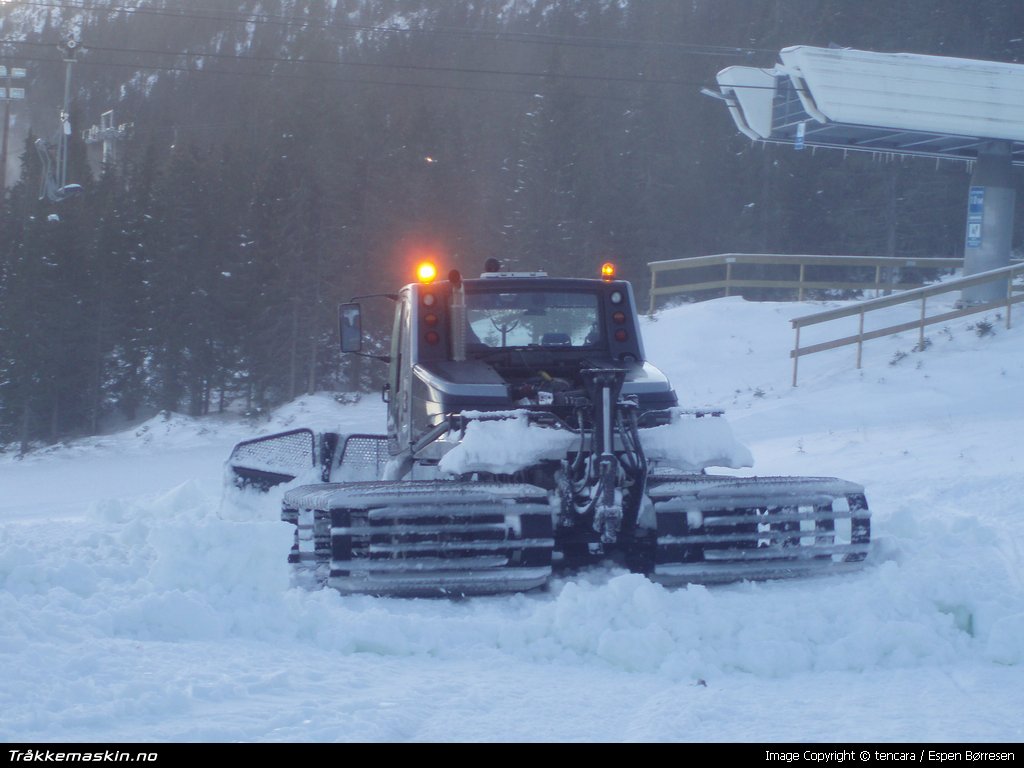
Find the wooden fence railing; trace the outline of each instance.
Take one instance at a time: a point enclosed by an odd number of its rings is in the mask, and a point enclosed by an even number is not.
[[[901,291],[920,286],[922,282],[893,282],[894,270],[949,270],[962,268],[964,260],[949,258],[897,258],[887,257],[726,253],[717,255],[650,262],[651,278],[649,312],[653,314],[659,297],[722,289],[727,297],[745,288],[768,289],[788,289],[796,292],[796,300],[803,300],[807,290],[848,290]],[[874,279],[822,279],[814,275],[821,267],[860,268],[873,268]],[[779,275],[770,279],[743,275],[756,265]],[[713,270],[717,275],[712,279],[686,280],[696,269]]]
[[[860,302],[854,305],[795,318],[791,322],[796,334],[794,348],[789,355],[793,361],[793,386],[797,385],[798,365],[800,357],[853,344],[857,344],[857,368],[861,367],[863,343],[867,341],[916,328],[920,330],[919,347],[924,348],[924,329],[930,325],[982,312],[1005,308],[1006,328],[1011,328],[1012,306],[1024,300],[1024,293],[1019,293],[1020,288],[1014,286],[1014,279],[1024,274],[1024,264],[1018,263],[1013,265],[946,282]],[[997,282],[1007,281],[1006,298],[982,304],[973,304],[929,316],[927,312],[927,300],[932,297],[974,286]],[[860,316],[858,333],[833,340],[800,347],[801,328],[852,316]],[[918,319],[864,332],[865,315],[881,309],[920,301],[920,313]]]

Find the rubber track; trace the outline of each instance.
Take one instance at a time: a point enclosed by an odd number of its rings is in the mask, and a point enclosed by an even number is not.
[[[406,482],[402,483],[359,483],[318,485],[295,489],[286,494],[284,518],[297,522],[297,538],[291,561],[298,566],[316,570],[327,584],[345,593],[406,596],[469,595],[522,591],[541,586],[549,580],[554,543],[547,491],[527,484]]]
[[[862,486],[834,478],[736,478],[697,475],[653,478],[648,489],[656,512],[658,536],[652,579],[666,585],[725,582],[743,579],[773,579],[850,570],[861,567],[870,549],[870,515]]]

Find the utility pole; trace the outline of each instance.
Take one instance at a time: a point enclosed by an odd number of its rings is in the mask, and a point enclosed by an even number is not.
[[[0,87],[0,98],[4,103],[4,111],[2,137],[2,144],[0,144],[0,190],[6,188],[8,144],[11,102],[15,100],[25,100],[25,88],[13,87],[13,81],[26,78],[27,71],[23,68],[0,65],[0,78],[5,81],[4,87]]]
[[[81,184],[67,184],[68,141],[71,134],[70,105],[72,69],[76,62],[79,43],[73,38],[69,38],[57,45],[66,65],[64,100],[61,111],[55,150],[45,139],[41,138],[36,141],[36,146],[43,168],[39,200],[46,198],[57,204],[82,192]]]
[[[58,186],[62,188],[66,185],[67,174],[68,144],[67,137],[71,134],[70,115],[70,103],[72,68],[77,60],[78,41],[74,38],[70,37],[58,45],[66,66],[65,86],[63,107],[60,116],[61,132],[57,147],[57,162]]]

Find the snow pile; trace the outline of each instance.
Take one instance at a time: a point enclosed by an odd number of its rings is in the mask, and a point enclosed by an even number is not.
[[[224,461],[236,440],[298,426],[376,432],[384,422],[383,405],[368,401],[342,407],[325,397],[303,398],[262,424],[177,419],[18,460],[0,458],[0,739],[7,741],[202,740],[959,740],[1024,740],[1024,516],[1024,452],[1017,436],[1023,428],[1024,332],[1001,328],[979,337],[975,319],[934,330],[929,347],[915,353],[916,333],[870,343],[860,373],[847,349],[803,360],[800,388],[790,389],[789,319],[817,307],[726,300],[666,310],[644,328],[649,356],[673,379],[685,407],[727,406],[735,438],[751,446],[761,474],[833,475],[864,484],[873,513],[873,545],[868,567],[856,574],[793,581],[670,590],[612,567],[561,578],[545,593],[457,601],[380,599],[293,588],[285,560],[293,534],[277,517],[283,487],[266,495],[223,489]],[[536,428],[512,419],[477,452],[522,450]],[[699,438],[734,461],[740,458],[724,432]]]
[[[718,467],[738,469],[753,467],[754,458],[748,448],[737,441],[728,422],[723,417],[699,416],[677,409],[670,424],[640,430],[640,440],[648,458],[662,462],[669,467],[687,472],[698,472],[709,467]]]
[[[506,418],[469,421],[463,438],[446,453],[439,463],[440,471],[456,475],[474,472],[511,473],[536,464],[542,460],[562,460],[571,451],[579,449],[579,437],[568,431],[531,423],[526,411],[510,411]],[[670,424],[640,430],[640,438],[647,457],[674,469],[687,472],[698,472],[708,467],[751,468],[754,460],[750,450],[736,440],[728,423],[723,417],[699,416],[682,409],[675,409]]]
[[[511,411],[507,418],[469,421],[466,427],[464,437],[438,462],[441,472],[456,474],[475,472],[487,472],[509,474],[536,464],[543,459],[563,460],[568,451],[578,447],[579,438],[569,431],[531,424],[525,411]]]

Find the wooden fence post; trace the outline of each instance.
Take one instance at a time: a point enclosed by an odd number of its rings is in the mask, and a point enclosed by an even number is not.
[[[792,386],[796,388],[797,384],[798,367],[800,344],[800,326],[796,324],[795,329],[796,334],[794,350],[793,371],[793,377]]]
[[[925,347],[925,337],[926,303],[926,296],[922,295],[921,303],[920,326],[918,349],[918,351],[924,351]]]
[[[1006,326],[1008,330],[1011,328],[1011,322],[1013,290],[1013,282],[1016,275],[1011,270],[1007,283],[1007,303]]]
[[[857,362],[856,367],[860,370],[862,363],[862,359],[863,337],[865,312],[861,311],[859,314],[859,324],[857,348]]]

